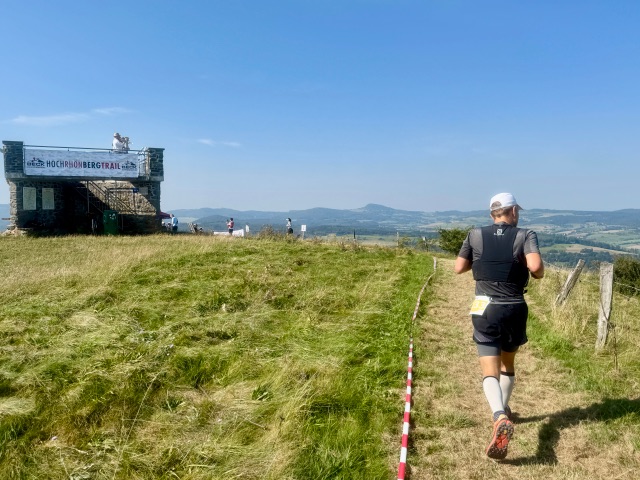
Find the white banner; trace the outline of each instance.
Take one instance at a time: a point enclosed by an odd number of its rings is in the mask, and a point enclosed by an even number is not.
[[[113,151],[75,151],[30,149],[24,148],[25,160],[24,171],[25,175],[46,176],[81,177],[130,178],[138,178],[138,153],[117,153]]]

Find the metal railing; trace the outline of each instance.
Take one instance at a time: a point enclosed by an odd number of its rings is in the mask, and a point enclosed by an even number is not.
[[[137,214],[135,202],[124,202],[115,191],[124,191],[133,193],[133,188],[122,188],[112,189],[102,186],[96,182],[92,181],[83,181],[84,186],[75,188],[87,201],[88,211],[91,205],[101,212],[108,210],[115,210],[120,214]]]
[[[23,147],[35,148],[50,149],[60,149],[69,151],[74,150],[80,150],[103,151],[115,151],[111,148],[93,147],[76,147],[54,146],[32,145],[28,145],[24,144]],[[138,150],[130,149],[125,153],[146,154],[147,150],[146,147]]]

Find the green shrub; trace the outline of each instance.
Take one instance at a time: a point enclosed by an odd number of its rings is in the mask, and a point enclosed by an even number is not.
[[[614,263],[614,285],[619,292],[626,295],[638,295],[640,292],[640,261],[634,259],[628,256],[618,256]]]
[[[458,254],[468,233],[473,227],[473,226],[464,229],[460,228],[445,229],[441,228],[438,229],[439,239],[438,241],[440,248],[446,252],[454,255]]]

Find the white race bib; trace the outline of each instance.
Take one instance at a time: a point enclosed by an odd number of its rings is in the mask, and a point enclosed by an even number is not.
[[[482,315],[491,301],[491,297],[481,295],[477,295],[472,303],[469,315]]]

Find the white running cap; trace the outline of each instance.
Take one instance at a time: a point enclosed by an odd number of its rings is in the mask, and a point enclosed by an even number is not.
[[[511,207],[516,205],[520,211],[522,208],[517,202],[514,196],[510,193],[500,193],[493,196],[490,201],[490,212],[498,209]]]

